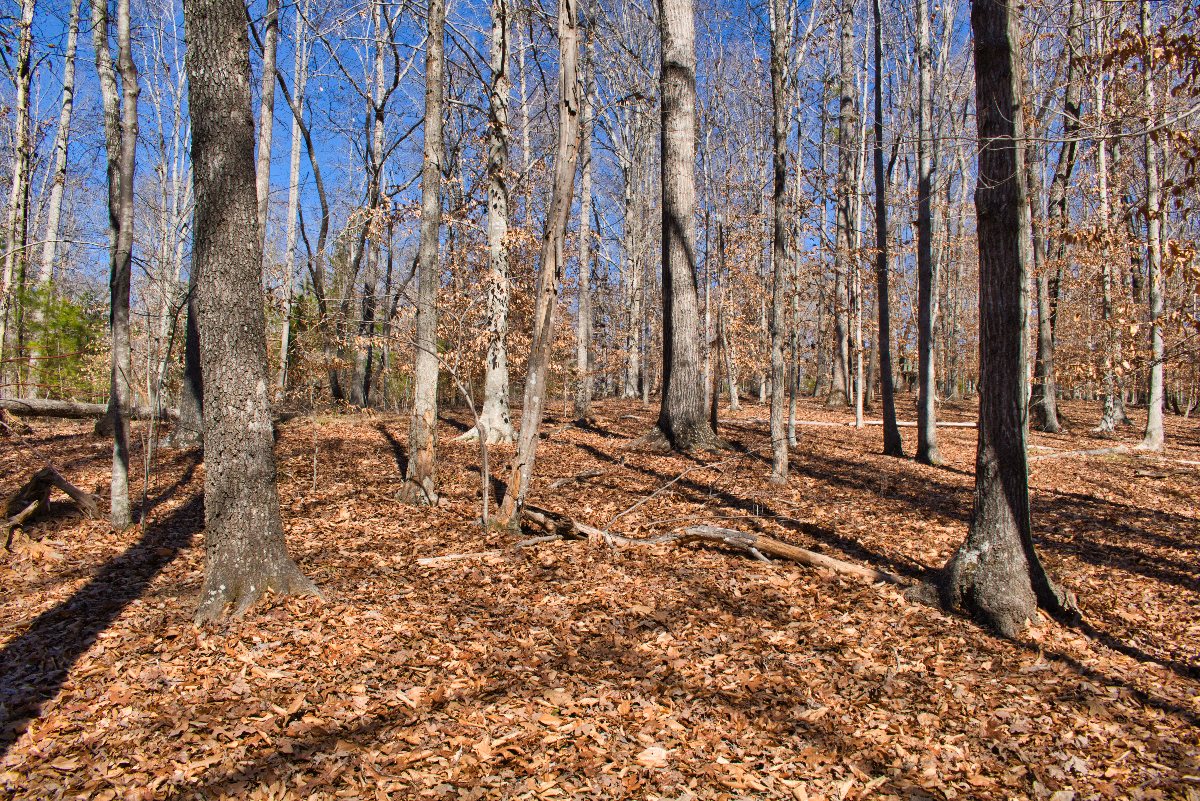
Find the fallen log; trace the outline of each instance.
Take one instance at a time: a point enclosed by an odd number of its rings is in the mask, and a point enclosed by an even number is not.
[[[50,492],[56,488],[67,494],[81,511],[86,515],[93,518],[99,517],[98,503],[99,499],[95,496],[80,489],[67,480],[56,468],[48,464],[37,472],[19,489],[5,500],[0,512],[3,518],[0,522],[0,527],[4,528],[6,550],[10,547],[14,530],[39,510],[48,508]]]
[[[719,544],[745,552],[760,560],[767,555],[812,567],[867,579],[873,583],[884,582],[898,585],[903,583],[898,577],[887,572],[847,562],[761,535],[708,525],[698,525],[660,536],[646,539],[632,539],[611,535],[614,541],[625,544],[649,545],[668,544],[684,545],[693,542]]]
[[[1048,453],[1039,454],[1028,457],[1028,461],[1035,461],[1047,459],[1072,457],[1081,456],[1091,456],[1121,454],[1127,454],[1131,452],[1129,447],[1122,445],[1121,446],[1093,449],[1065,451],[1056,451]]]
[[[47,399],[20,399],[2,398],[0,402],[0,409],[22,417],[42,417],[66,419],[93,419],[103,417],[107,412],[107,405],[103,404]],[[143,408],[130,409],[130,419],[145,420],[152,418],[151,411]],[[176,409],[166,409],[159,415],[160,419],[174,419],[179,416]]]
[[[578,481],[582,481],[599,477],[605,475],[605,471],[597,470],[585,470],[572,476],[560,478],[550,483],[548,488],[557,489],[568,484]]]

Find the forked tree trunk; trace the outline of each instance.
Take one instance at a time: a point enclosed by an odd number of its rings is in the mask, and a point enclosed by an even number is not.
[[[577,9],[575,0],[558,0],[558,23],[560,58],[559,85],[559,128],[552,189],[542,242],[541,261],[535,288],[534,326],[523,399],[521,425],[506,492],[495,520],[498,527],[512,529],[520,528],[520,516],[532,477],[546,392],[546,378],[554,335],[554,318],[564,262],[564,243],[567,224],[572,204],[575,175],[578,163],[580,127],[580,88],[578,78],[578,46]]]
[[[110,25],[107,0],[92,0],[93,42],[103,104],[107,163],[110,257],[110,331],[111,361],[109,410],[105,425],[98,424],[98,428],[111,430],[114,440],[110,508],[110,521],[115,528],[125,528],[132,523],[128,486],[129,452],[129,420],[131,377],[130,316],[129,311],[134,212],[133,186],[138,128],[137,103],[139,92],[137,72],[132,56],[129,0],[118,0],[116,21],[118,54],[115,68],[109,45]]]
[[[1012,638],[1035,618],[1039,601],[1057,614],[1066,611],[1066,602],[1047,577],[1032,545],[1026,453],[1027,401],[1025,393],[1027,281],[1031,255],[1022,139],[1024,134],[1015,64],[1019,39],[1012,0],[977,0],[972,4],[978,128],[980,145],[976,207],[978,223],[980,336],[980,398],[974,508],[968,536],[945,568],[944,601],[951,607],[967,613],[1004,635]]]
[[[1162,271],[1160,146],[1153,128],[1157,122],[1153,45],[1150,41],[1150,15],[1149,0],[1141,0],[1139,7],[1142,42],[1142,55],[1144,122],[1146,132],[1143,143],[1146,179],[1147,261],[1148,265],[1147,294],[1149,309],[1151,358],[1148,384],[1147,421],[1141,448],[1160,451],[1164,445],[1163,417],[1164,407],[1164,346],[1162,318],[1163,310],[1163,280]]]
[[[785,303],[787,291],[786,211],[787,172],[786,151],[787,147],[788,101],[786,96],[785,75],[787,70],[789,29],[784,0],[771,0],[769,17],[771,32],[770,64],[773,116],[772,272],[773,276],[769,330],[770,334],[771,397],[770,410],[770,433],[772,444],[772,468],[770,483],[786,484],[788,477],[788,444],[785,415]]]
[[[903,444],[896,421],[895,397],[891,348],[889,286],[888,275],[888,233],[886,187],[883,150],[882,27],[881,0],[873,0],[874,34],[874,143],[873,166],[876,195],[876,268],[878,319],[878,364],[882,396],[883,454],[903,457]]]
[[[254,122],[251,108],[249,49],[244,8],[240,0],[187,0],[184,7],[195,202],[195,238],[192,263],[199,276],[196,291],[205,398],[205,576],[195,620],[201,622],[217,619],[231,606],[235,615],[244,612],[268,589],[281,594],[317,592],[313,584],[301,573],[287,553],[280,516],[268,385],[261,245],[254,178]]]
[[[661,235],[663,332],[662,386],[660,412],[653,437],[661,436],[670,447],[680,451],[718,446],[705,409],[697,285],[696,281],[695,184],[696,113],[694,8],[692,0],[660,0],[661,60],[660,86],[661,98]]]
[[[485,371],[484,397],[480,419],[486,430],[488,443],[512,442],[514,435],[509,406],[509,378],[506,343],[510,294],[509,263],[506,239],[508,231],[509,192],[507,180],[510,131],[508,117],[510,86],[508,74],[508,51],[509,9],[507,0],[493,0],[490,62],[492,77],[489,92],[488,166],[488,196],[487,235],[489,268],[487,291],[488,341]]]
[[[934,259],[933,236],[933,199],[935,171],[932,88],[931,81],[932,57],[928,0],[917,0],[917,52],[919,80],[917,157],[918,161],[917,258],[918,274],[918,375],[917,440],[916,461],[937,466],[942,461],[937,443],[935,402],[936,384],[934,365],[934,298],[937,269]]]
[[[415,369],[412,418],[409,439],[409,457],[405,484],[397,496],[404,502],[421,505],[437,503],[436,452],[437,392],[439,369],[437,350],[437,292],[440,281],[439,244],[441,205],[441,167],[443,156],[444,50],[445,0],[430,0],[428,12],[428,37],[426,41],[425,117],[420,235],[418,258],[418,291],[415,330]]]

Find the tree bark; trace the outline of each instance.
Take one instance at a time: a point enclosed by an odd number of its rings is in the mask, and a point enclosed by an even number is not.
[[[672,449],[685,450],[716,448],[717,441],[704,406],[704,391],[696,274],[695,185],[696,112],[694,7],[692,0],[659,0],[661,42],[661,122],[660,131],[662,204],[661,233],[663,333],[662,389],[660,411],[653,438],[661,436]]]
[[[772,468],[770,483],[786,485],[788,477],[788,444],[785,415],[785,344],[786,340],[785,303],[788,290],[787,274],[788,270],[786,226],[788,103],[785,79],[788,65],[789,29],[784,0],[772,0],[769,13],[771,33],[770,65],[773,118],[772,127],[773,151],[772,241],[772,287],[770,320],[771,376],[770,431],[772,446]]]
[[[591,73],[590,42],[586,42],[582,66],[583,91],[581,100],[583,105],[581,129],[581,188],[579,236],[578,291],[576,331],[576,358],[577,380],[574,413],[577,419],[588,419],[593,393],[593,378],[591,372],[592,307],[590,283],[591,263],[591,218],[593,211],[592,184],[592,154],[594,82]]]
[[[2,280],[0,280],[0,356],[4,356],[8,338],[12,335],[9,327],[17,308],[26,258],[32,148],[30,97],[33,70],[32,57],[33,26],[36,0],[21,0],[21,11],[14,76],[15,82],[14,115],[17,121],[13,139],[13,156],[10,194],[6,222],[6,233]],[[1,376],[4,363],[0,362]],[[14,292],[14,280],[18,286]]]
[[[917,255],[918,269],[918,419],[916,461],[936,466],[942,463],[937,443],[935,402],[936,384],[934,365],[934,298],[937,269],[934,259],[933,238],[933,198],[936,163],[934,156],[933,108],[931,79],[932,57],[928,0],[917,0],[917,53],[919,80],[917,157],[918,169]]]
[[[107,0],[92,0],[93,42],[103,104],[107,163],[110,259],[110,336],[111,358],[109,413],[97,426],[101,431],[110,428],[114,439],[110,507],[110,521],[115,528],[122,529],[132,524],[128,486],[129,450],[129,413],[131,380],[131,355],[129,306],[133,239],[135,158],[138,133],[137,103],[139,92],[137,72],[132,55],[129,0],[118,0],[116,25],[118,54],[115,68],[109,44],[110,25]]]
[[[261,244],[254,178],[254,122],[251,108],[249,49],[244,8],[240,0],[186,0],[184,7],[196,205],[193,262],[197,274],[196,299],[203,366],[205,454],[205,577],[196,615],[197,623],[220,618],[230,606],[236,616],[242,614],[268,589],[281,594],[317,592],[288,555],[280,517],[268,386]]]
[[[571,207],[580,145],[580,88],[578,78],[578,45],[577,9],[575,0],[558,0],[558,28],[560,53],[558,142],[551,196],[542,240],[541,261],[535,288],[534,326],[524,392],[520,430],[505,495],[496,517],[496,525],[502,528],[517,529],[532,477],[546,390],[546,377],[554,335],[554,318],[564,263],[564,240]]]
[[[64,58],[60,114],[53,146],[54,165],[40,262],[36,278],[37,286],[45,293],[49,292],[53,278],[61,228],[61,213],[68,168],[68,159],[75,90],[75,69],[82,0],[72,0],[69,14],[67,40]],[[48,296],[39,298],[33,310],[33,323],[39,324],[43,323],[45,304],[50,300]],[[31,367],[36,369],[40,353],[36,343],[31,349]]]
[[[881,12],[881,0],[873,0],[874,32],[874,143],[873,166],[876,195],[876,268],[878,319],[878,366],[882,394],[883,450],[885,455],[903,457],[902,440],[896,422],[895,395],[891,349],[890,310],[888,268],[889,253],[886,188],[883,149],[883,94]]]
[[[1157,121],[1153,44],[1150,40],[1150,9],[1148,0],[1141,0],[1139,4],[1142,45],[1142,55],[1144,123],[1146,130],[1143,141],[1146,178],[1147,261],[1148,265],[1147,292],[1149,311],[1151,358],[1148,382],[1147,421],[1140,448],[1160,451],[1164,446],[1163,416],[1164,398],[1164,342],[1161,318],[1163,313],[1163,278],[1162,271],[1160,146],[1153,128]]]
[[[430,0],[428,12],[428,37],[426,42],[425,117],[420,234],[418,258],[418,292],[415,331],[415,369],[412,419],[409,437],[409,458],[405,483],[398,495],[402,501],[419,505],[437,503],[436,450],[437,397],[439,362],[437,350],[437,295],[440,282],[439,243],[441,208],[441,178],[443,154],[445,0]]]
[[[274,107],[276,82],[276,61],[279,33],[279,0],[267,0],[264,28],[260,106],[256,169],[256,190],[258,217],[260,224],[259,236],[264,240],[261,248],[265,254],[266,229],[268,220],[271,156],[274,122]]]
[[[840,18],[839,103],[838,154],[837,158],[835,244],[834,258],[835,286],[832,306],[835,344],[832,385],[827,403],[831,407],[849,404],[850,356],[848,270],[852,257],[850,243],[853,224],[853,204],[857,125],[858,121],[854,57],[854,0],[841,0],[838,13]]]
[[[291,309],[296,272],[296,250],[298,242],[298,228],[302,134],[297,117],[292,115],[289,170],[289,187],[286,232],[284,303],[284,316],[280,341],[280,366],[277,381],[277,398],[282,399],[287,390],[291,328]],[[305,17],[309,7],[306,1],[302,6],[297,8],[293,41],[294,55],[293,75],[294,103],[302,111],[308,75],[309,59],[309,44],[305,29]]]
[[[509,404],[509,377],[506,344],[511,287],[507,244],[509,205],[508,170],[510,131],[508,114],[510,89],[508,73],[508,51],[509,11],[508,0],[492,0],[492,27],[490,49],[491,81],[489,92],[488,162],[487,166],[488,196],[487,234],[489,273],[487,289],[488,343],[486,358],[484,394],[480,423],[486,427],[488,444],[513,441],[514,435]]]
[[[1027,403],[1025,390],[1027,287],[1031,243],[1027,234],[1030,214],[1026,192],[1022,142],[1024,133],[1018,84],[1016,14],[1010,0],[974,0],[971,17],[974,40],[977,115],[980,146],[976,207],[979,245],[980,401],[974,508],[967,537],[945,568],[944,601],[952,608],[968,613],[1006,637],[1013,637],[1035,618],[1039,602],[1058,614],[1066,610],[1066,601],[1047,578],[1032,544],[1026,453]]]

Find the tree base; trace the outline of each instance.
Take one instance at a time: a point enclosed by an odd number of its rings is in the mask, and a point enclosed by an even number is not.
[[[281,596],[307,595],[324,598],[320,591],[312,581],[303,574],[291,559],[285,556],[282,564],[271,568],[264,565],[251,573],[257,574],[257,578],[246,578],[239,581],[230,580],[220,568],[213,570],[206,577],[199,604],[193,620],[198,626],[217,621],[228,615],[235,619],[241,617],[269,591]]]
[[[418,482],[412,479],[407,479],[401,489],[396,493],[395,498],[399,502],[418,507],[436,506],[439,498],[431,480],[427,479],[423,482]]]
[[[487,435],[485,441],[487,445],[510,444],[515,441],[515,432],[510,424],[507,428],[484,425]],[[472,442],[480,440],[478,427],[473,427],[455,438],[455,441]]]

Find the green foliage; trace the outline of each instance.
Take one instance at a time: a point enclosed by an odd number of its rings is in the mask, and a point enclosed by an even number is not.
[[[95,400],[107,397],[109,380],[106,304],[96,291],[91,288],[74,291],[55,285],[25,290],[20,306],[25,310],[26,330],[26,344],[24,352],[30,356],[29,382],[38,385],[38,393],[46,397]]]

